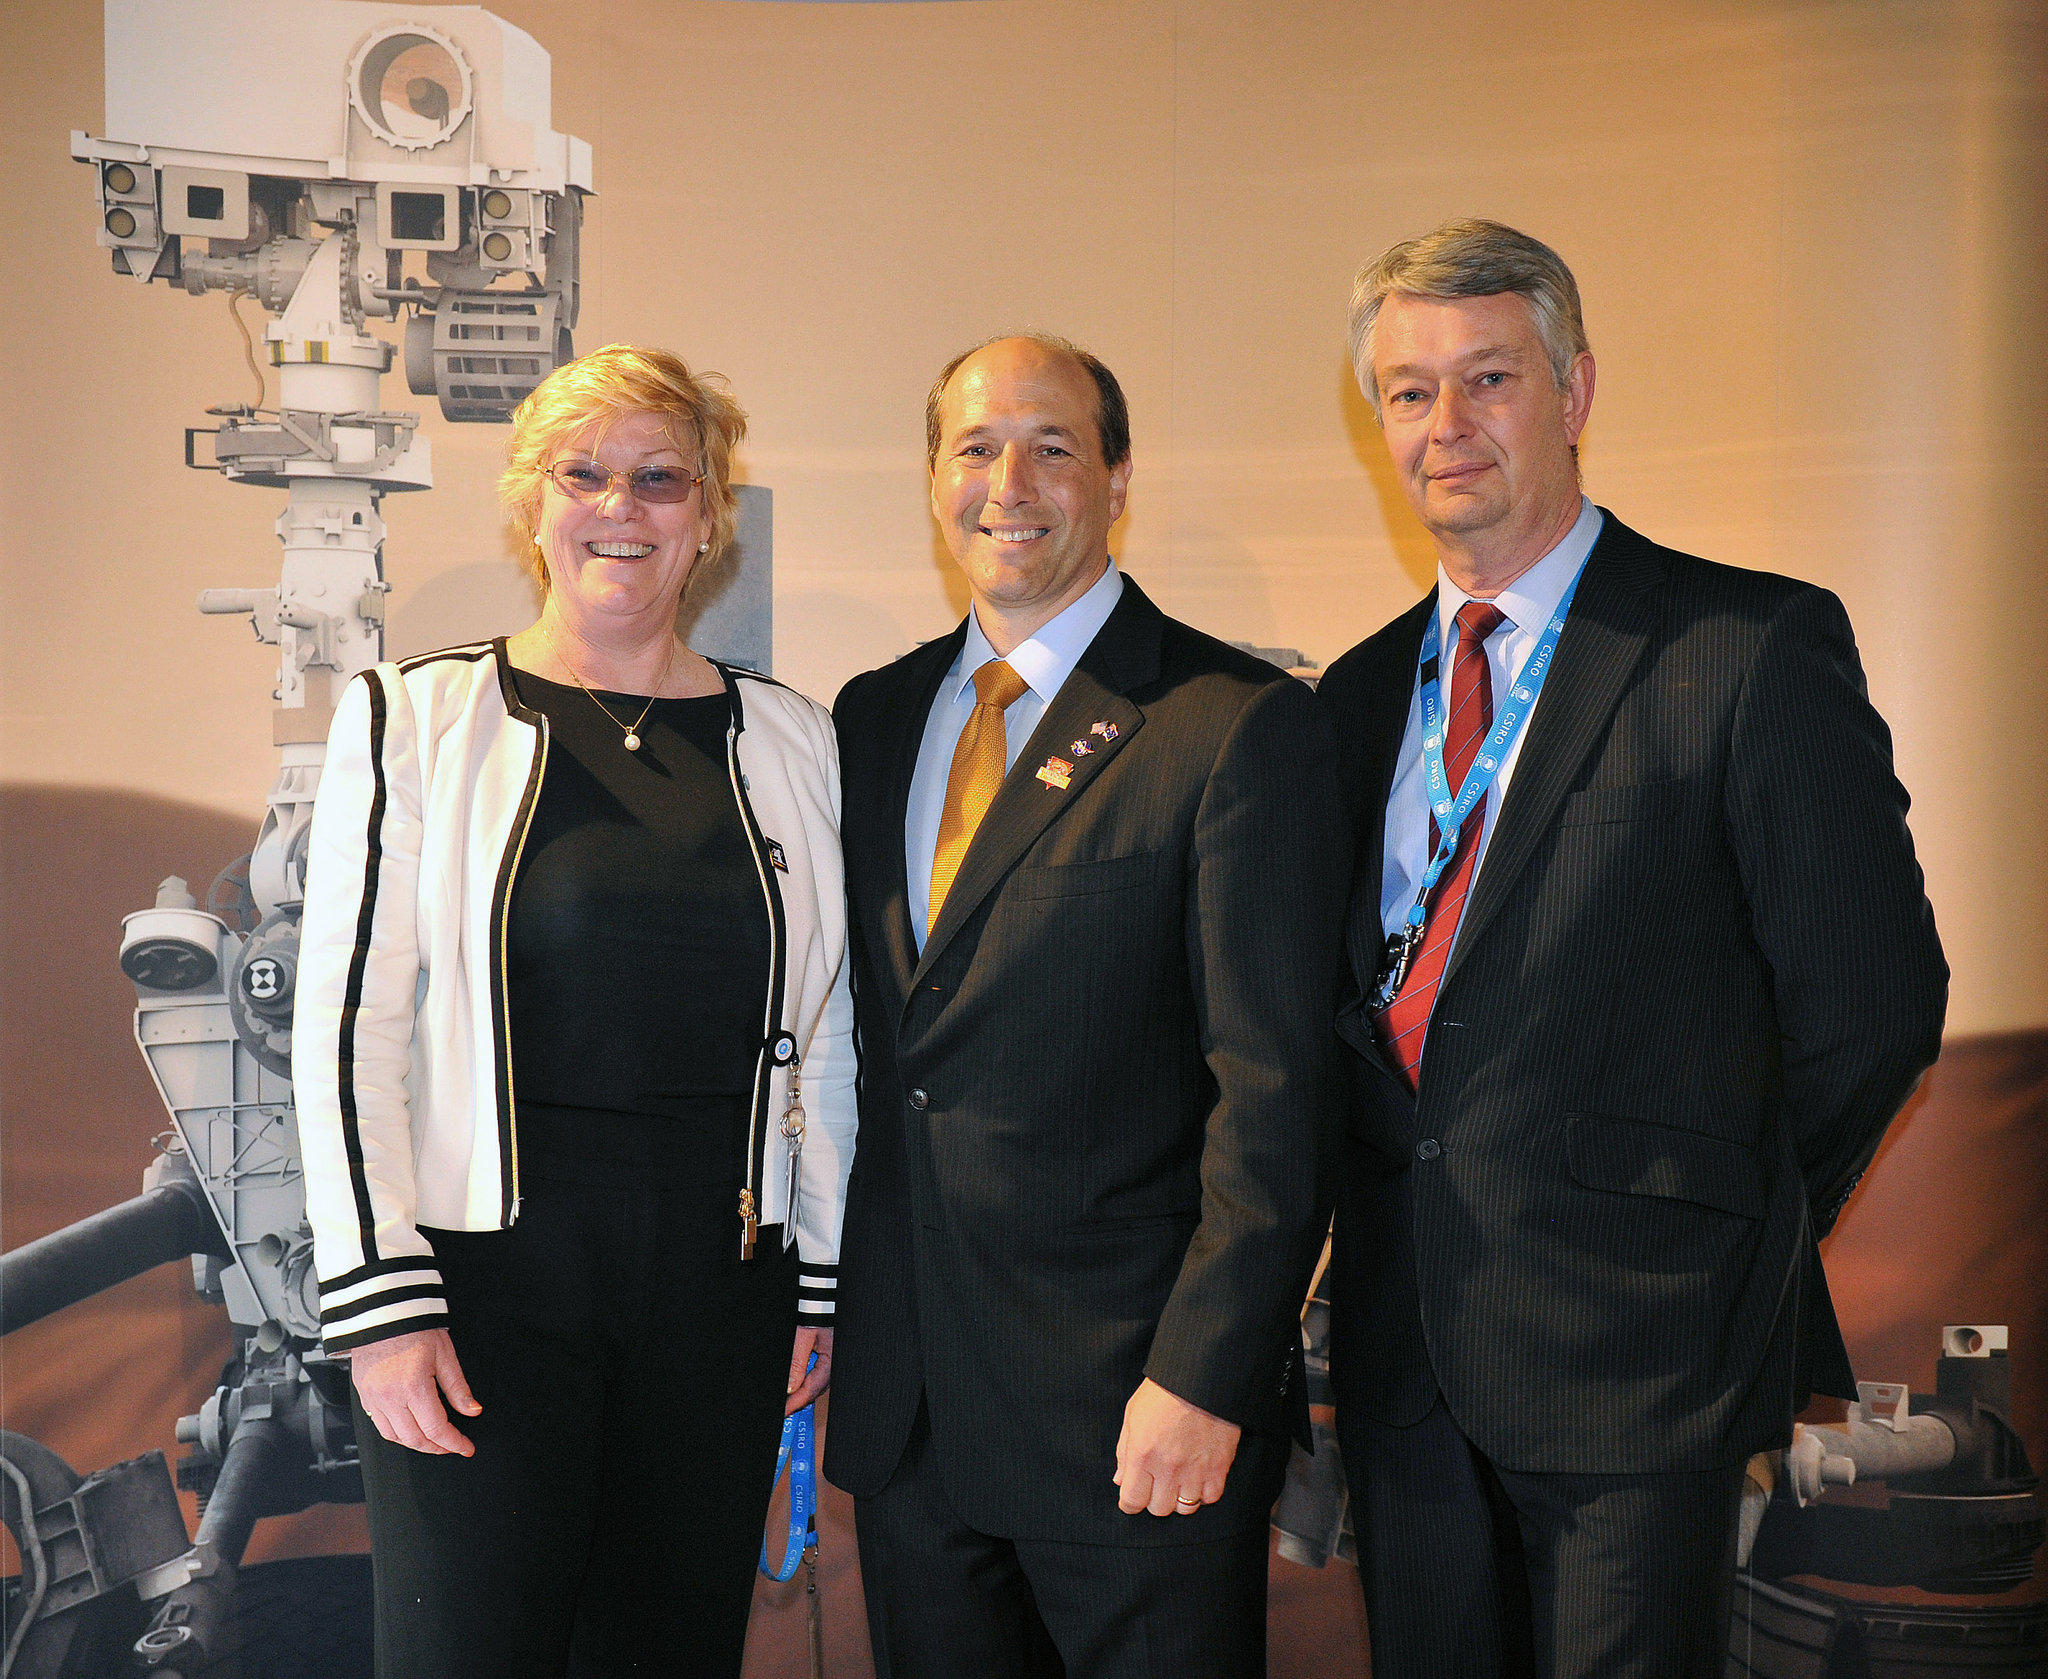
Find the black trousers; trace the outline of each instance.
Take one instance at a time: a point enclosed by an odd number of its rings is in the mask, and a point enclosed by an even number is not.
[[[922,1406],[901,1464],[881,1494],[856,1500],[856,1530],[877,1679],[1262,1679],[1265,1669],[1267,1533],[1263,1524],[1239,1534],[1187,1545],[1121,1546],[1003,1538],[969,1528],[946,1495]]]
[[[1500,1469],[1466,1439],[1440,1399],[1421,1423],[1398,1429],[1339,1412],[1339,1433],[1351,1494],[1375,1679],[1719,1679],[1725,1669],[1743,1467],[1671,1474],[1533,1474]]]
[[[454,1345],[483,1413],[454,1421],[477,1445],[474,1458],[423,1455],[384,1441],[356,1405],[371,1530],[378,1679],[555,1679],[635,1674],[732,1679],[738,1674],[779,1437],[796,1310],[795,1252],[783,1253],[779,1228],[762,1228],[753,1261],[740,1263],[736,1182],[631,1188],[524,1177],[522,1216],[508,1232],[428,1232],[445,1279]]]

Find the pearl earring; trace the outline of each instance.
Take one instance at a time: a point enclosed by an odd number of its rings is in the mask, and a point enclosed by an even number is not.
[[[707,540],[698,545],[697,551],[700,555],[708,553],[710,545]]]

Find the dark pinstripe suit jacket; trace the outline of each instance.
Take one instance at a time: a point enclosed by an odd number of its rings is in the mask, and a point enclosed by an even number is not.
[[[1349,866],[1328,726],[1304,685],[1163,615],[1127,578],[1119,604],[1045,714],[989,811],[919,959],[906,896],[903,823],[913,768],[934,694],[962,645],[964,628],[846,686],[836,706],[846,796],[843,822],[863,1078],[860,1137],[845,1214],[827,1474],[857,1495],[879,1492],[899,1463],[922,1392],[950,1498],[971,1525],[998,1535],[1136,1544],[1184,1542],[1265,1521],[1292,1421],[1305,1427],[1297,1317],[1326,1214],[1339,1107],[1330,1014]],[[1224,1499],[1192,1519],[1120,1515],[1111,1479],[1125,1402],[1144,1376],[1248,1430]],[[1054,754],[1073,763],[1071,785],[1052,789],[1034,774]]]
[[[1588,563],[1433,1010],[1418,1098],[1412,1098],[1378,1053],[1364,996],[1376,973],[1384,813],[1433,595],[1333,665],[1319,691],[1337,727],[1358,855],[1348,933],[1349,996],[1338,1013],[1355,1081],[1338,1215],[1333,1350],[1338,1402],[1395,1425],[1419,1420],[1440,1390],[1466,1435],[1502,1466],[1525,1471],[1627,1472],[1714,1468],[1783,1441],[1809,1390],[1854,1394],[1815,1247],[1939,1043],[1948,976],[1908,834],[1886,726],[1869,704],[1848,620],[1832,594],[1782,577],[1719,566],[1656,546],[1609,516]]]

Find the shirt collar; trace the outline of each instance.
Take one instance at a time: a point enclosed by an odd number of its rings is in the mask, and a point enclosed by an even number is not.
[[[1563,594],[1582,568],[1603,528],[1604,515],[1582,494],[1578,519],[1553,549],[1517,577],[1493,599],[1493,604],[1518,628],[1534,633],[1554,614]],[[1460,608],[1473,598],[1452,582],[1440,565],[1438,574],[1440,638],[1448,645],[1451,624]]]
[[[1050,703],[1109,617],[1121,595],[1123,580],[1113,558],[1097,582],[1007,655],[1007,661],[1042,703]],[[998,657],[981,628],[976,613],[971,607],[962,652],[950,674],[946,690],[949,701],[957,704],[976,671],[986,662]]]

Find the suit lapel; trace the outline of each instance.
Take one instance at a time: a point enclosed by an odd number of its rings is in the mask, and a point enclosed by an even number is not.
[[[889,882],[880,907],[880,940],[901,996],[907,996],[918,961],[912,915],[922,918],[926,907],[909,905],[905,837],[905,823],[914,772],[933,703],[964,642],[965,620],[949,635],[919,649],[905,661],[902,674],[906,685],[902,704],[887,707],[886,714],[894,720],[898,730],[887,760],[888,783],[883,808],[891,817],[879,828],[885,843],[893,839],[883,877]]]
[[[1370,997],[1378,975],[1384,940],[1381,906],[1387,804],[1400,764],[1400,752],[1414,698],[1416,663],[1426,625],[1437,608],[1437,590],[1433,590],[1392,627],[1374,707],[1362,718],[1354,773],[1361,779],[1356,794],[1358,868],[1354,878],[1347,935],[1347,956],[1360,998],[1359,1007],[1346,1009],[1339,1015],[1338,1032],[1357,1050],[1393,1078],[1399,1078],[1386,1062],[1371,1020]]]
[[[977,831],[909,983],[913,986],[992,890],[996,889],[1051,822],[1081,798],[1110,761],[1128,746],[1145,721],[1143,712],[1125,697],[1127,691],[1153,679],[1158,673],[1163,616],[1127,575],[1118,604],[1048,707],[1012,767]],[[1037,771],[1054,756],[1071,765],[1064,788],[1039,778]],[[1073,741],[1087,740],[1094,749],[1078,755],[1070,749]],[[1106,732],[1093,732],[1097,723],[1108,725]]]
[[[1652,545],[1608,514],[1602,533],[1589,557],[1548,677],[1461,923],[1443,983],[1448,984],[1506,900],[1541,839],[1548,833],[1585,759],[1605,735],[1625,687],[1640,662],[1663,608],[1655,587],[1664,576]]]

